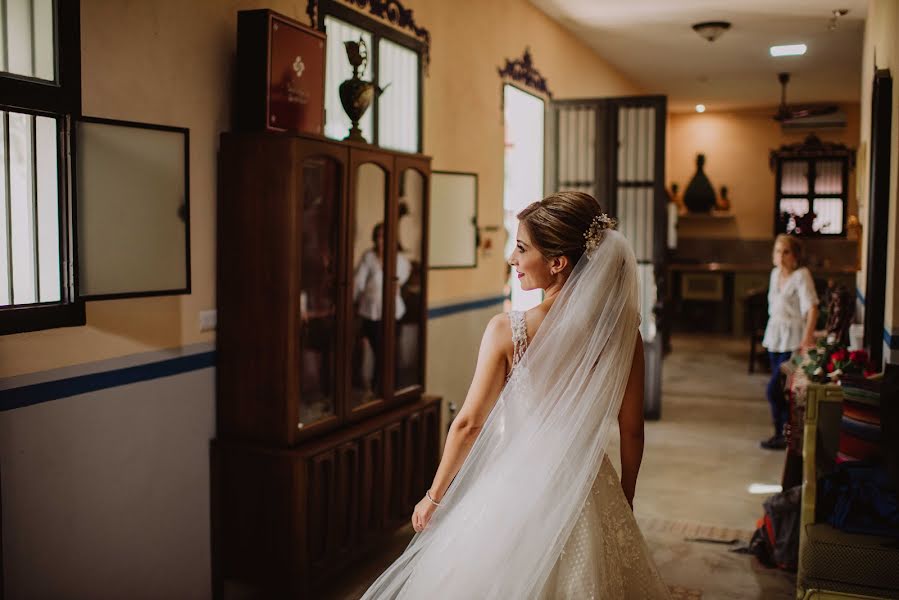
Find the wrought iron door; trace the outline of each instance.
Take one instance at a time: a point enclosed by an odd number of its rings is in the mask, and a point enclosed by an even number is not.
[[[665,242],[666,223],[664,175],[666,99],[663,95],[636,97],[552,101],[547,122],[546,180],[548,193],[559,190],[578,190],[594,195],[606,211],[619,220],[619,229],[631,243],[637,258],[641,295],[641,332],[644,342],[646,369],[644,410],[647,418],[658,419],[661,413],[661,385],[662,349],[661,322],[666,249]]]

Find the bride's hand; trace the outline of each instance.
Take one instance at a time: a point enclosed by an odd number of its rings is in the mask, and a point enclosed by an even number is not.
[[[414,529],[416,532],[420,532],[426,528],[437,507],[425,496],[415,507],[411,521]]]

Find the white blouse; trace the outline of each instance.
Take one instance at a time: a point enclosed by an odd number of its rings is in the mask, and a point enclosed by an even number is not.
[[[381,267],[381,262],[374,250],[370,249],[364,252],[356,268],[354,276],[354,301],[358,301],[358,314],[368,320],[377,321],[381,320],[383,308],[383,271]],[[407,310],[400,294],[400,287],[405,284],[411,276],[412,266],[407,257],[398,251],[397,255],[396,274],[398,282],[395,303],[395,319],[400,320]]]
[[[771,273],[768,296],[769,318],[762,345],[771,352],[789,352],[797,350],[801,345],[806,325],[806,317],[809,310],[819,302],[811,274],[805,266],[795,270],[780,285],[780,267],[775,267]]]

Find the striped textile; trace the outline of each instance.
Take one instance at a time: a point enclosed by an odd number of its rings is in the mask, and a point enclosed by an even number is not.
[[[880,390],[881,384],[879,380],[847,376],[842,378],[843,406],[839,444],[836,460],[839,463],[858,460],[875,461],[881,457],[881,440],[882,434],[881,419]]]

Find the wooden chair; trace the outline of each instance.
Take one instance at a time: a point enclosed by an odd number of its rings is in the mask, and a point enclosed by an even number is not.
[[[767,352],[761,345],[768,319],[767,288],[749,290],[743,300],[747,331],[749,331],[750,339],[748,370],[750,374],[754,373],[757,360],[762,359],[766,365]]]

